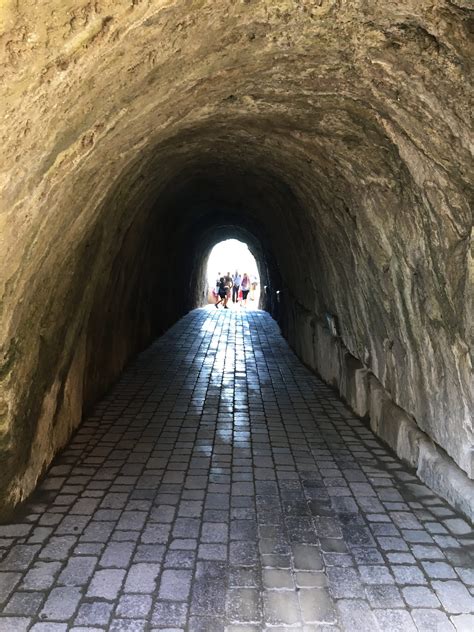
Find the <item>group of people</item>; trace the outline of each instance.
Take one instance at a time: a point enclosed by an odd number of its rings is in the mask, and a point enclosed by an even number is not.
[[[228,309],[228,302],[231,297],[234,304],[240,303],[240,305],[246,307],[249,293],[252,289],[253,294],[257,286],[257,281],[256,277],[250,278],[246,272],[241,276],[237,270],[232,277],[229,271],[224,277],[219,272],[214,292],[215,300],[215,306],[217,309],[221,303],[225,309]]]

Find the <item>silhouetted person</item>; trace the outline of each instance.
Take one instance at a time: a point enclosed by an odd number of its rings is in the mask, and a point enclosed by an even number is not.
[[[252,301],[255,300],[255,294],[258,283],[257,276],[255,275],[253,275],[251,281],[251,287],[250,298]]]
[[[218,295],[219,299],[216,302],[215,307],[218,308],[219,303],[223,303],[224,308],[229,308],[227,307],[228,295],[228,288],[226,284],[225,279],[224,277],[220,277],[219,283],[218,286]]]
[[[215,286],[213,290],[213,294],[215,298],[216,303],[216,307],[219,301],[219,294],[218,289],[219,291],[219,286],[221,275],[220,271],[219,273],[218,271],[217,278],[215,284]]]
[[[244,274],[241,281],[242,299],[242,303],[246,308],[247,302],[247,298],[250,290],[250,286],[251,284],[249,276],[245,272]]]
[[[224,278],[227,289],[227,298],[229,299],[231,295],[232,281],[232,277],[229,271],[227,274]],[[227,301],[226,304],[225,306],[227,306]]]
[[[237,304],[238,300],[239,293],[241,282],[241,278],[240,274],[236,271],[232,281],[232,302]]]

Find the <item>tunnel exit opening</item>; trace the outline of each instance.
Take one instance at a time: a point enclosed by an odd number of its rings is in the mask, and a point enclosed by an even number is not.
[[[235,239],[226,239],[216,244],[209,254],[207,262],[207,302],[214,305],[219,302],[219,285],[225,284],[227,288],[228,299],[225,307],[255,309],[259,308],[261,287],[258,262],[246,242]]]

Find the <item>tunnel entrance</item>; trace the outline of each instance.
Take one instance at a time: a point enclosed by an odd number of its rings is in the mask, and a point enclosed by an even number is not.
[[[216,244],[210,252],[207,263],[207,304],[215,304],[219,300],[218,289],[220,279],[230,276],[232,280],[232,287],[229,287],[229,294],[228,307],[244,307],[248,309],[258,309],[261,290],[259,266],[247,243],[234,239],[227,239]]]

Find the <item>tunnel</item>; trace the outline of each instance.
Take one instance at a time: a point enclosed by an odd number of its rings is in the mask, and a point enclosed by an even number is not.
[[[66,446],[82,418],[119,377],[129,362],[182,316],[205,302],[205,261],[214,244],[232,237],[246,242],[257,260],[263,288],[261,308],[268,310],[303,363],[322,377],[425,482],[466,515],[473,517],[473,472],[472,381],[469,341],[472,313],[471,205],[472,201],[472,139],[470,125],[473,14],[468,1],[276,0],[209,1],[125,0],[10,2],[1,4],[2,54],[2,142],[0,426],[0,514],[4,520],[31,494],[58,452]]]

